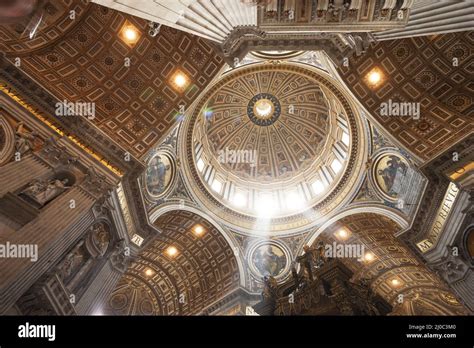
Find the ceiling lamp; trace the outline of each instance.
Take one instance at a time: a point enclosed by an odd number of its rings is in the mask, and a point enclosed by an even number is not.
[[[373,68],[366,76],[366,81],[368,85],[372,87],[376,87],[380,85],[383,80],[383,76],[384,78],[382,71],[378,68]]]
[[[124,24],[120,30],[119,35],[122,41],[123,41],[130,46],[131,46],[135,45],[138,41],[140,39],[141,35],[140,31],[129,21],[127,19]]]
[[[190,82],[188,77],[184,73],[180,71],[177,71],[172,75],[171,80],[171,84],[175,90],[181,91],[182,92],[183,91],[189,86]]]
[[[350,233],[346,228],[342,228],[335,233],[336,238],[342,241],[346,240],[350,237]]]
[[[145,274],[148,278],[149,277],[153,276],[155,272],[151,269],[149,268],[147,268],[145,272]]]
[[[178,252],[177,248],[173,246],[171,246],[166,249],[166,253],[169,257],[173,257],[177,256]]]
[[[365,253],[363,260],[368,263],[370,263],[375,260],[375,256],[372,252],[369,252]]]
[[[392,282],[390,282],[393,287],[399,287],[401,285],[401,281],[399,279],[395,278],[390,281]]]
[[[202,236],[205,232],[205,230],[203,226],[199,225],[195,225],[193,229],[194,234],[197,236]]]

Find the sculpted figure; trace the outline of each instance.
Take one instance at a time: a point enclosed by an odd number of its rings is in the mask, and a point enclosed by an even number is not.
[[[58,180],[60,179],[53,179],[47,183],[37,180],[33,182],[25,189],[20,193],[28,197],[42,206],[48,202],[55,198],[63,192],[68,188],[67,184],[69,179]]]
[[[314,262],[312,249],[307,245],[305,245],[303,249],[304,249],[304,254],[301,256],[297,257],[296,261],[301,264],[305,271],[310,281],[314,281],[313,271],[312,273]]]
[[[321,240],[316,247],[312,248],[306,244],[303,249],[305,253],[301,256],[297,257],[296,261],[301,264],[304,269],[306,274],[310,281],[314,281],[313,268],[320,268],[324,263],[326,259],[325,254],[324,256],[325,250],[324,244]]]
[[[18,124],[16,132],[15,150],[22,155],[30,151],[34,150],[35,140],[40,137],[36,131],[29,132],[24,129],[23,121]]]
[[[94,226],[93,227],[93,236],[94,242],[99,250],[99,255],[104,255],[108,247],[110,239],[110,236],[105,227],[102,223],[100,223]]]
[[[58,274],[63,281],[65,281],[72,276],[78,268],[84,261],[84,256],[81,252],[79,248],[77,248],[68,254],[64,259],[64,260],[58,269]],[[81,242],[79,246],[83,243]]]
[[[268,275],[263,277],[263,289],[262,296],[263,300],[269,300],[274,299],[276,298],[277,282],[275,278],[272,276]]]
[[[32,182],[31,182],[28,187],[24,189],[21,193],[24,195],[34,199],[34,197],[42,191],[45,190],[46,186],[45,182],[39,181],[40,180],[36,180]]]

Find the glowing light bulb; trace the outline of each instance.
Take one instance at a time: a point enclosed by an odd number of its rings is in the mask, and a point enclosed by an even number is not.
[[[174,79],[175,84],[179,87],[183,87],[185,86],[187,81],[186,77],[182,74],[177,74]]]
[[[375,259],[375,255],[373,253],[369,252],[367,252],[364,256],[364,260],[367,262],[371,262]]]
[[[204,228],[200,225],[196,225],[194,228],[194,233],[199,236],[200,236],[205,232]]]
[[[176,247],[172,246],[171,246],[167,248],[166,252],[168,256],[173,257],[177,255],[178,251]]]
[[[366,77],[369,85],[374,86],[378,85],[382,80],[383,76],[380,70],[376,68],[375,68],[369,72]]]
[[[399,286],[401,284],[399,280],[397,279],[392,279],[391,282],[392,285],[395,286]]]
[[[124,35],[127,40],[131,42],[135,41],[136,40],[138,35],[136,30],[133,28],[128,27],[124,32]]]
[[[344,240],[348,238],[349,236],[349,232],[345,229],[344,228],[337,231],[336,235],[340,240]]]

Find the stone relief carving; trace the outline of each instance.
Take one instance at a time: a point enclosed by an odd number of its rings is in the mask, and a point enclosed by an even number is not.
[[[124,239],[120,239],[122,240],[117,241],[110,257],[110,260],[115,269],[122,273],[124,273],[126,270],[128,266],[130,259],[129,255],[127,252],[128,248]]]
[[[67,178],[61,180],[60,179],[44,180],[36,180],[31,183],[19,194],[28,198],[41,206],[42,206],[51,201],[62,193],[71,186],[67,186],[68,182]]]
[[[81,188],[85,190],[96,198],[100,197],[112,188],[107,182],[105,176],[101,175],[97,171],[94,167],[90,167],[88,170],[84,180],[80,185]]]
[[[12,155],[16,148],[16,138],[15,129],[13,129],[5,117],[0,114],[0,166],[8,162],[12,159]]]
[[[29,132],[25,130],[23,122],[19,122],[15,133],[16,137],[15,142],[15,151],[23,155],[35,150],[38,146],[40,139],[38,132],[34,131]]]
[[[111,237],[107,227],[104,223],[101,222],[94,225],[91,230],[91,237],[92,243],[98,253],[98,257],[104,256],[107,250],[111,240]]]
[[[450,284],[462,279],[463,279],[468,270],[468,268],[461,258],[460,256],[456,256],[452,255],[451,251],[451,247],[447,247],[448,249],[448,254],[441,259],[441,262],[433,266],[433,269],[444,279]]]
[[[77,272],[80,268],[86,257],[85,252],[81,247],[83,246],[84,242],[82,239],[73,249],[70,253],[68,253],[62,261],[57,268],[57,273],[59,277],[62,281],[65,286]]]

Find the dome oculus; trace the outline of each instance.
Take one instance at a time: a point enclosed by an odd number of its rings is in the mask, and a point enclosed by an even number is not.
[[[261,126],[267,126],[271,125],[276,122],[279,117],[281,113],[281,107],[280,103],[276,97],[270,94],[266,93],[259,93],[252,98],[249,102],[247,108],[247,114],[251,121],[255,124]]]

